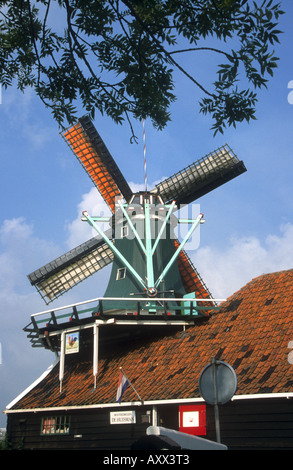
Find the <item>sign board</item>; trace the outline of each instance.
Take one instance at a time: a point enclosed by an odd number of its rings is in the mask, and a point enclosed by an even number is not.
[[[131,411],[118,411],[110,412],[110,424],[131,424],[136,423],[136,414],[134,410],[129,410]]]
[[[187,412],[183,412],[183,424],[182,422],[183,427],[198,427],[199,425],[199,412],[197,411],[185,411]]]
[[[179,431],[185,433],[199,436],[202,435],[206,435],[206,404],[196,404],[192,405],[179,405]]]
[[[68,354],[75,353],[79,352],[79,332],[77,331],[78,332],[73,332],[66,334],[65,347],[65,354]]]

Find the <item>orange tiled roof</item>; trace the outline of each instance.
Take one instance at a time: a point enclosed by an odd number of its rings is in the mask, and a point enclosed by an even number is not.
[[[92,361],[78,362],[72,357],[66,362],[62,394],[60,394],[58,375],[59,369],[58,364],[47,377],[14,405],[12,409],[21,409],[63,406],[78,406],[109,403],[115,402],[115,398],[120,365],[121,365],[143,400],[161,400],[199,397],[198,380],[203,367],[210,363],[212,357],[225,361],[235,369],[238,380],[236,395],[268,393],[284,393],[293,392],[293,365],[288,362],[288,343],[293,340],[293,270],[259,276],[254,279],[224,302],[220,311],[208,319],[183,331],[172,333],[165,327],[163,337],[147,339],[126,345],[121,349],[110,348],[110,352],[100,354],[97,388],[93,389]],[[137,400],[134,391],[129,386],[122,401]]]

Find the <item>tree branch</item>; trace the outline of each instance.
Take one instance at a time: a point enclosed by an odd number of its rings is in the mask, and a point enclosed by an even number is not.
[[[226,56],[229,59],[231,56],[227,53],[221,50],[215,48],[207,47],[200,47],[196,48],[191,48],[178,50],[169,52],[170,55],[178,53],[190,52],[193,51],[200,51],[202,50],[215,52]]]
[[[71,53],[71,55],[77,68],[81,75],[82,77],[82,73],[79,68],[74,57],[74,54],[72,40],[73,38],[74,43],[77,47],[81,55],[84,62],[93,78],[95,79],[97,83],[99,83],[105,92],[105,93],[109,94],[100,81],[94,72],[84,53],[80,44],[77,39],[77,36],[71,25],[71,9],[68,0],[65,0],[65,2],[67,13],[68,38],[69,45]]]
[[[123,3],[128,7],[132,14],[136,19],[142,26],[144,29],[149,35],[156,43],[159,48],[163,53],[170,61],[173,65],[177,68],[185,75],[198,87],[206,94],[209,96],[213,97],[214,95],[207,90],[193,77],[177,62],[172,58],[170,53],[163,47],[161,43],[156,37],[150,30],[149,28],[135,11],[132,7],[127,0],[122,0],[122,4]]]

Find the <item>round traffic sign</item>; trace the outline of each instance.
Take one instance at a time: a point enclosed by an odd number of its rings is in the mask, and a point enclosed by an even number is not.
[[[214,405],[227,403],[232,398],[236,391],[237,385],[237,377],[233,368],[228,364],[222,361],[214,360],[205,367],[201,373],[199,380],[199,391],[204,400],[209,404]]]

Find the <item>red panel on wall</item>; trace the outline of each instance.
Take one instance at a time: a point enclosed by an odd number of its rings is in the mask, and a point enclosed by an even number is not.
[[[179,431],[182,432],[193,435],[201,436],[206,435],[206,404],[196,404],[192,405],[179,405]]]

